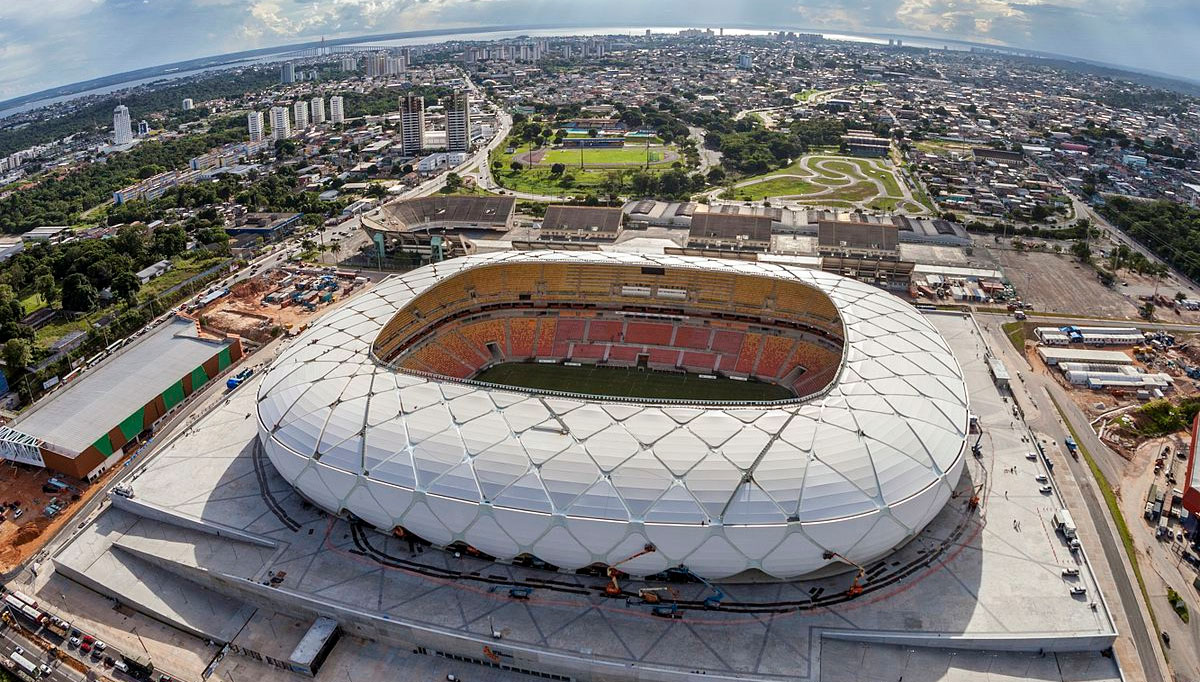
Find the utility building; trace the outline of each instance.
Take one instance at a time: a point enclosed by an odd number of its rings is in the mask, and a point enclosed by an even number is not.
[[[195,319],[177,315],[51,394],[9,425],[0,428],[0,458],[31,465],[41,466],[78,478],[92,479],[140,445],[153,431],[156,424],[190,396],[243,356],[240,338],[203,332]]]

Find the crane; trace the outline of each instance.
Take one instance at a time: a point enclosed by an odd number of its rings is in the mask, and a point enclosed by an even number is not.
[[[839,553],[827,550],[823,554],[823,558],[826,560],[837,558],[858,569],[849,589],[845,592],[848,597],[854,597],[860,595],[863,591],[862,583],[866,573],[865,568],[859,564]]]
[[[719,608],[726,595],[721,589],[704,578],[696,574],[686,567],[681,565],[678,569],[682,572],[707,586],[714,593],[703,599],[703,604],[706,609]]]
[[[618,582],[618,578],[621,573],[617,567],[645,555],[656,551],[656,547],[652,543],[647,543],[642,550],[628,557],[609,566],[606,571],[609,582],[605,587],[605,595],[612,597],[620,596],[622,591]]]

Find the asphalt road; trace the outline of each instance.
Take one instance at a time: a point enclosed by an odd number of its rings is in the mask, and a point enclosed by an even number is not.
[[[980,324],[991,333],[990,344],[995,352],[1001,353],[1009,367],[1017,367],[1021,378],[1012,380],[1013,393],[1027,414],[1027,420],[1036,432],[1049,436],[1053,442],[1042,442],[1049,451],[1062,451],[1058,446],[1070,434],[1063,424],[1051,395],[1057,400],[1080,443],[1089,452],[1110,481],[1120,481],[1125,462],[1102,443],[1091,428],[1089,421],[1052,379],[1031,373],[1026,362],[1007,341],[999,324],[1000,316],[981,316]],[[1130,633],[1148,682],[1164,682],[1168,679],[1160,666],[1156,651],[1158,635],[1147,626],[1148,618],[1139,606],[1136,579],[1126,567],[1124,548],[1115,525],[1090,470],[1085,462],[1063,455],[1060,460],[1064,462],[1080,485],[1082,498],[1099,536],[1100,544],[1116,585],[1122,608],[1130,628]],[[1028,417],[1030,400],[1036,410],[1037,418]]]

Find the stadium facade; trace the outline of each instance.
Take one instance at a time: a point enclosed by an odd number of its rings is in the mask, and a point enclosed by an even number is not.
[[[438,263],[387,281],[314,325],[274,362],[258,393],[259,440],[275,469],[306,498],[331,513],[363,520],[380,530],[509,560],[531,557],[566,571],[614,565],[635,576],[682,567],[709,579],[802,578],[870,562],[909,542],[943,509],[964,469],[969,408],[963,375],[944,339],[914,308],[886,292],[837,275],[771,264],[673,256],[541,251],[480,255]],[[473,382],[470,377],[495,364],[522,361],[612,365],[766,381],[790,388],[795,398],[775,401],[714,402],[546,393]]]

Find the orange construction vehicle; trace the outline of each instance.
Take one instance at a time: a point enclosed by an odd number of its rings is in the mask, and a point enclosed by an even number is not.
[[[851,585],[846,593],[848,597],[855,597],[859,595],[863,592],[864,588],[862,584],[866,571],[864,567],[837,552],[827,551],[822,556],[826,560],[837,558],[858,569]]]
[[[618,567],[628,562],[645,555],[656,551],[656,547],[652,543],[647,543],[642,550],[620,561],[608,566],[606,573],[610,581],[605,587],[605,595],[612,597],[620,596],[622,591],[618,582],[618,578],[621,574]]]

